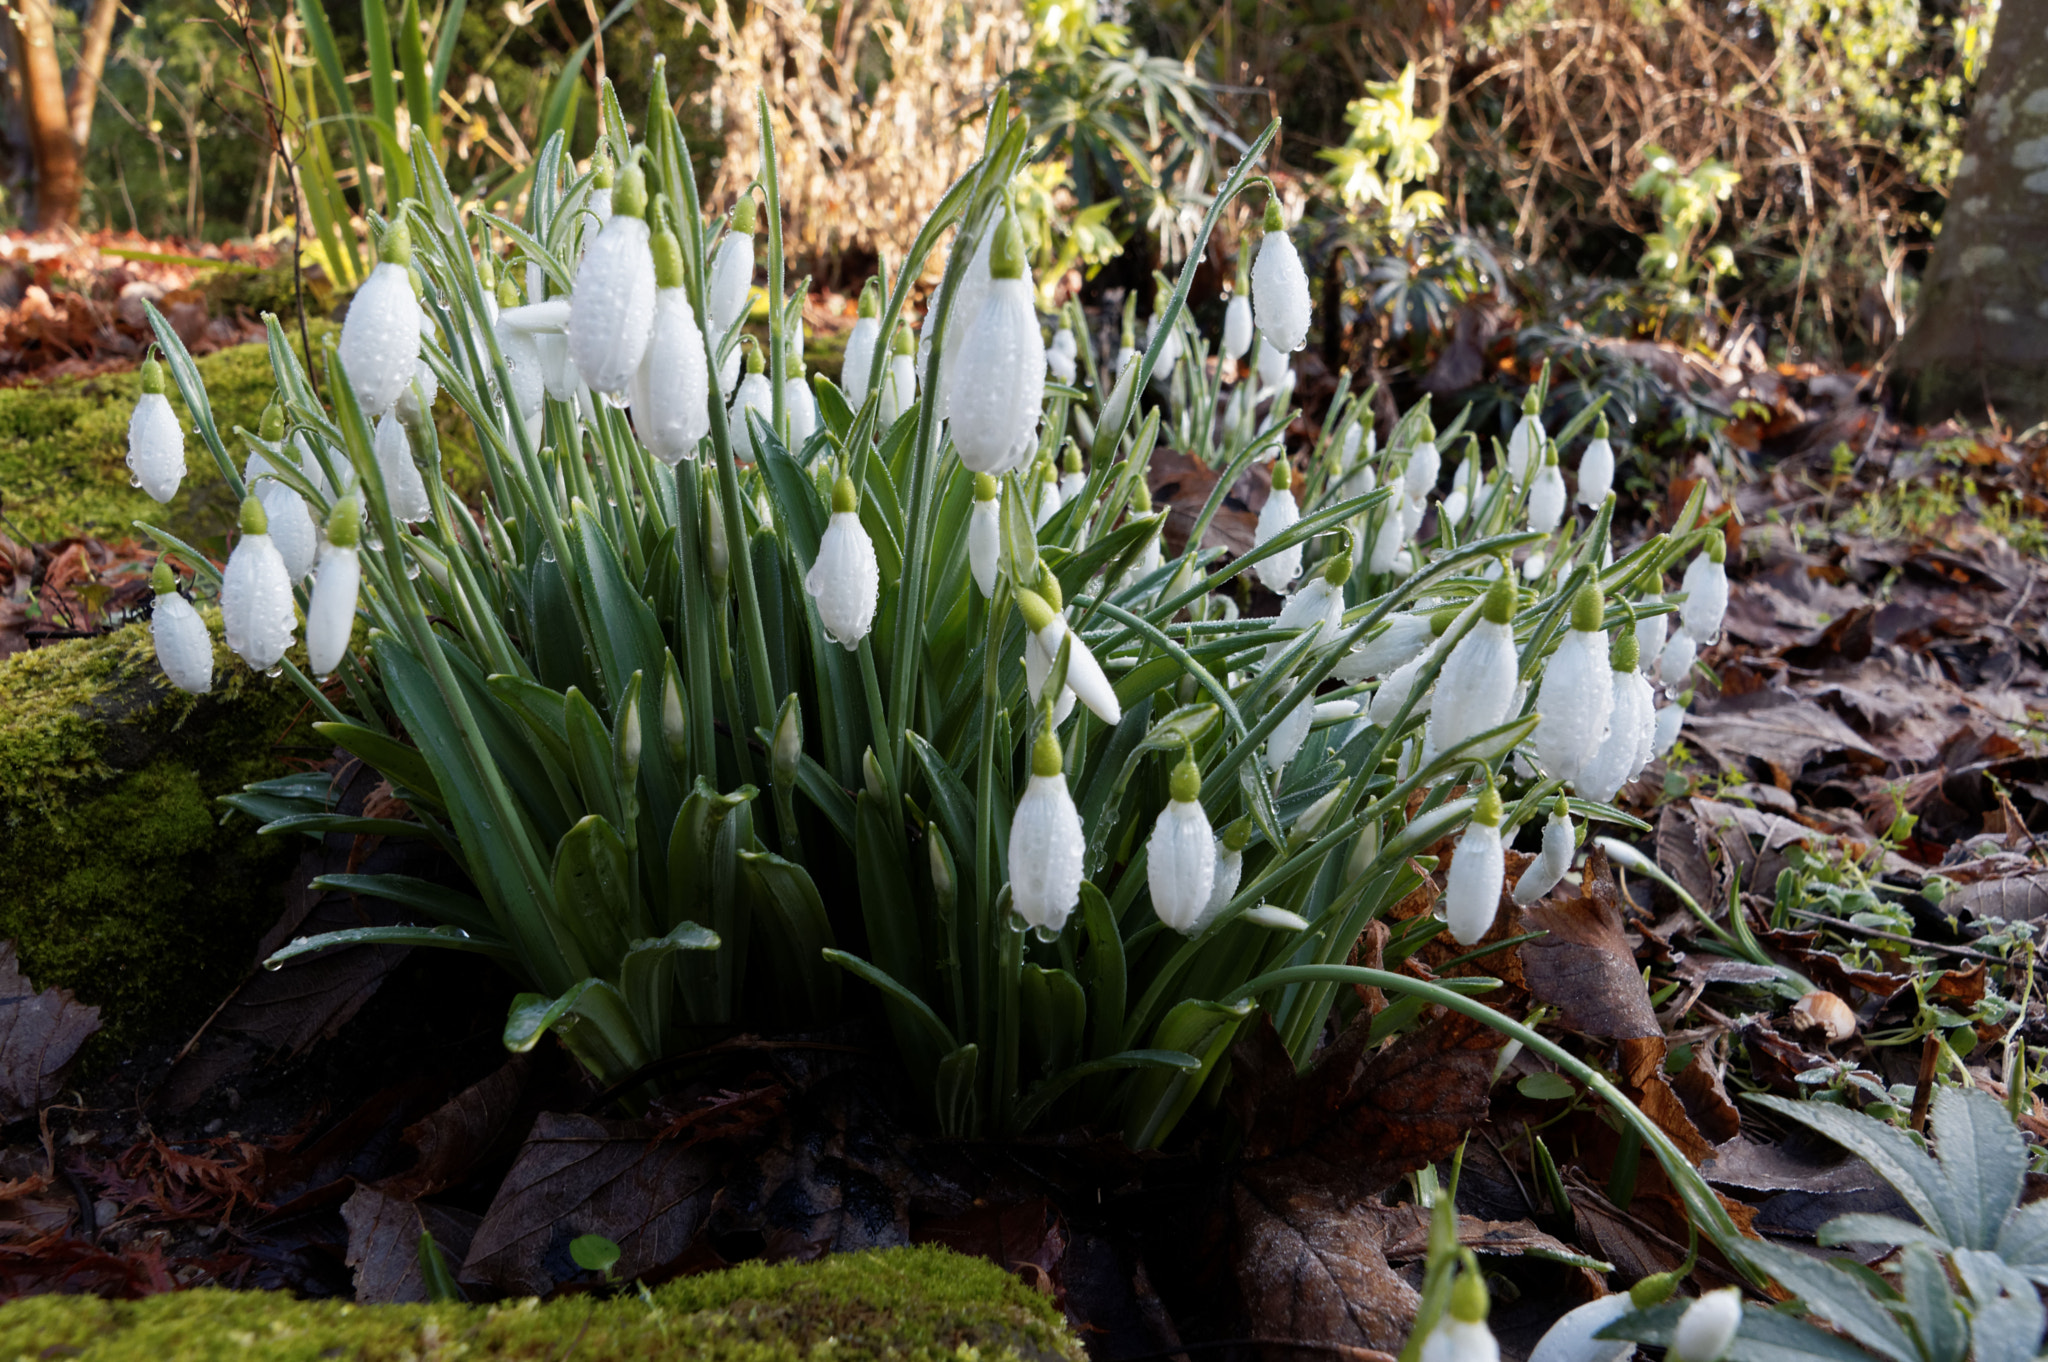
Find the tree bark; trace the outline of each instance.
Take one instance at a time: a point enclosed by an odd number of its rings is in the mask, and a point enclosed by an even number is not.
[[[1960,170],[1950,191],[1940,233],[1921,285],[1915,314],[1896,360],[1906,412],[1914,419],[1932,423],[1955,415],[1980,416],[1989,411],[2017,429],[2048,417],[2048,27],[2036,6],[2007,4],[1997,25],[1984,79],[1975,94]]]
[[[75,225],[82,192],[77,144],[72,139],[61,66],[56,47],[52,0],[19,0],[19,44],[22,49],[24,112],[29,129],[36,173],[36,220],[39,231]]]
[[[68,118],[73,142],[82,154],[87,147],[99,88],[110,49],[113,30],[120,11],[120,0],[94,0],[83,27],[83,39],[68,101]]]

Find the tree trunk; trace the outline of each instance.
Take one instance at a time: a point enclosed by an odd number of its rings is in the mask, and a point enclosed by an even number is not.
[[[83,31],[83,40],[68,102],[68,119],[73,142],[82,154],[87,147],[99,88],[109,53],[114,26],[120,11],[120,0],[93,0]]]
[[[1975,94],[1959,172],[1949,194],[1940,235],[1922,280],[1916,311],[1895,363],[1909,416],[1930,424],[1960,413],[1978,417],[1991,410],[2007,424],[2020,429],[2048,416],[2048,31],[2035,7],[2008,4],[1996,28],[1984,79]]]
[[[19,44],[22,49],[24,112],[29,129],[36,171],[36,221],[39,231],[74,225],[77,219],[82,191],[77,144],[72,139],[61,66],[56,48],[52,0],[19,0]]]

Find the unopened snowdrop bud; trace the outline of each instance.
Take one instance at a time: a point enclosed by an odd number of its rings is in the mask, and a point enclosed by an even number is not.
[[[1062,462],[1062,471],[1058,486],[1062,504],[1071,502],[1080,496],[1087,484],[1087,476],[1083,468],[1082,456],[1077,445],[1070,442],[1065,451]]]
[[[1273,348],[1284,355],[1302,348],[1307,338],[1311,315],[1309,282],[1294,245],[1287,234],[1277,199],[1269,197],[1264,218],[1264,236],[1252,270],[1252,301],[1256,328]]]
[[[884,378],[879,410],[881,421],[884,427],[892,424],[911,408],[917,397],[917,376],[913,357],[916,346],[915,336],[907,327],[899,326],[894,334],[890,361]]]
[[[155,501],[165,504],[174,496],[186,471],[182,428],[168,400],[163,365],[152,357],[141,368],[142,391],[130,419],[126,462],[135,483]]]
[[[728,438],[735,457],[743,462],[752,462],[756,456],[748,413],[758,413],[765,424],[772,422],[773,402],[773,387],[765,372],[765,359],[752,337],[747,337],[746,376],[742,379],[734,396],[728,419]]]
[[[860,521],[857,496],[851,480],[842,474],[834,485],[832,513],[813,565],[805,580],[805,590],[815,599],[823,629],[849,652],[854,652],[871,628],[878,602],[879,570],[873,543]]]
[[[714,335],[722,337],[736,325],[746,310],[755,264],[753,235],[756,215],[753,199],[743,196],[734,206],[730,229],[722,241],[713,262],[707,305]]]
[[[709,432],[709,372],[701,331],[683,284],[683,262],[679,239],[665,227],[651,239],[656,292],[648,343],[633,383],[631,406],[635,428],[645,446],[660,462],[671,467],[696,455],[699,443]]]
[[[1547,534],[1555,530],[1561,521],[1567,502],[1566,488],[1558,465],[1555,443],[1546,442],[1541,466],[1531,482],[1528,501],[1529,529]]]
[[[1507,451],[1507,475],[1512,482],[1520,483],[1537,465],[1547,436],[1540,415],[1541,409],[1536,389],[1532,386],[1525,395],[1522,417],[1510,434]]]
[[[178,689],[197,695],[210,691],[213,669],[213,644],[204,621],[190,602],[178,593],[176,579],[168,563],[160,558],[151,576],[155,596],[151,616],[152,637],[158,662],[167,679]]]
[[[338,499],[329,512],[326,550],[321,556],[307,615],[306,642],[309,665],[315,676],[324,677],[333,673],[346,651],[354,623],[360,584],[359,542],[361,505],[353,495]]]
[[[1169,802],[1158,817],[1147,845],[1148,880],[1154,911],[1165,925],[1184,934],[1191,933],[1200,921],[1214,888],[1216,865],[1216,841],[1200,801],[1201,778],[1190,749],[1172,771]]]
[[[1575,1308],[1556,1321],[1543,1336],[1529,1356],[1529,1362],[1631,1362],[1637,1355],[1636,1345],[1630,1341],[1597,1339],[1595,1335],[1636,1308],[1628,1293],[1622,1292],[1604,1296]]]
[[[1293,527],[1300,519],[1299,507],[1291,488],[1291,465],[1284,453],[1272,463],[1270,492],[1260,511],[1256,524],[1253,546],[1261,547]],[[1254,569],[1260,581],[1271,591],[1279,593],[1300,574],[1304,547],[1298,543],[1259,562]]]
[[[1718,637],[1728,601],[1729,590],[1725,568],[1726,539],[1719,530],[1707,532],[1705,549],[1687,566],[1681,589],[1688,594],[1681,608],[1681,618],[1688,633],[1699,642],[1711,643]]]
[[[1489,589],[1481,605],[1478,620],[1452,651],[1440,671],[1428,727],[1429,747],[1438,752],[1448,752],[1469,739],[1502,723],[1508,717],[1518,683],[1518,660],[1512,624],[1517,595],[1511,577],[1504,573]]]
[[[959,345],[944,371],[944,398],[952,438],[964,465],[976,472],[999,472],[1018,443],[1038,422],[1048,364],[1034,309],[1033,290],[1027,276],[1021,228],[1011,213],[997,226],[989,263],[990,277],[974,315],[955,314],[950,325],[963,327]]]
[[[1664,646],[1658,661],[1659,674],[1667,687],[1675,688],[1685,686],[1697,660],[1697,644],[1688,628],[1681,626]]]
[[[1608,639],[1602,629],[1604,605],[1596,576],[1582,587],[1572,604],[1571,628],[1547,662],[1535,705],[1540,716],[1531,740],[1539,764],[1553,778],[1570,781],[1597,752],[1606,736],[1612,705]]]
[[[623,401],[648,347],[655,310],[656,279],[648,226],[644,219],[647,203],[645,172],[635,164],[620,173],[613,199],[613,215],[584,253],[571,295],[567,333],[570,357],[582,381],[595,392]]]
[[[1114,689],[1089,648],[1043,595],[1027,588],[1017,592],[1017,601],[1030,636],[1026,643],[1028,664],[1036,652],[1039,669],[1035,680],[1027,666],[1027,680],[1035,697],[1064,642],[1070,640],[1066,682],[1078,699],[1107,724],[1114,726],[1123,716]],[[1042,581],[1051,581],[1049,572]]]
[[[1673,1334],[1670,1355],[1674,1362],[1720,1362],[1728,1356],[1740,1326],[1742,1313],[1740,1288],[1729,1287],[1707,1293],[1690,1304],[1681,1316]]]
[[[392,224],[381,243],[380,262],[351,301],[344,322],[337,354],[364,415],[373,418],[388,414],[413,380],[419,358],[422,315],[408,271],[412,254],[409,228],[402,219]]]
[[[1272,905],[1261,904],[1246,911],[1241,920],[1250,925],[1281,932],[1296,933],[1306,930],[1310,924],[1298,914]]]
[[[1076,380],[1078,356],[1078,347],[1072,332],[1062,326],[1054,335],[1046,351],[1048,368],[1052,377],[1061,384],[1072,385]]]
[[[1615,453],[1609,438],[1609,425],[1603,414],[1598,421],[1595,436],[1582,454],[1578,470],[1576,498],[1579,505],[1597,510],[1611,490],[1615,473]]]
[[[1459,839],[1446,880],[1443,909],[1454,941],[1469,946],[1481,939],[1492,926],[1500,903],[1504,878],[1504,854],[1500,830],[1502,804],[1498,792],[1489,784],[1479,795],[1473,817]]]
[[[1569,817],[1567,801],[1560,795],[1544,828],[1540,853],[1525,869],[1514,886],[1513,897],[1516,904],[1526,904],[1541,898],[1557,885],[1570,868],[1576,846],[1575,831]]]
[[[968,528],[968,549],[971,572],[983,596],[992,599],[997,585],[1001,544],[999,488],[995,478],[987,474],[976,474]]]
[[[423,477],[413,458],[409,438],[401,421],[393,413],[378,420],[374,437],[374,449],[385,486],[385,492],[392,517],[402,523],[413,523],[427,519],[432,512]]]
[[[1323,831],[1331,815],[1348,793],[1350,782],[1348,778],[1339,781],[1331,789],[1312,803],[1297,819],[1289,834],[1289,848],[1297,850],[1310,842]]]
[[[1009,848],[1012,909],[1045,940],[1057,935],[1078,903],[1084,847],[1082,824],[1063,775],[1060,746],[1050,726],[1043,727],[1033,745],[1031,778],[1013,816]]]
[[[243,501],[240,514],[241,538],[232,551],[222,580],[221,603],[225,637],[230,649],[256,670],[274,667],[290,644],[296,620],[291,584],[283,562],[267,532],[267,521],[259,500],[252,495]]]
[[[852,408],[858,410],[868,395],[874,356],[879,337],[880,286],[878,280],[871,277],[863,287],[858,304],[858,316],[847,342],[840,377],[840,386]]]
[[[1234,294],[1226,305],[1221,341],[1221,353],[1223,357],[1233,361],[1241,360],[1250,348],[1254,333],[1253,311],[1250,299],[1242,294]]]
[[[1453,1288],[1449,1308],[1425,1340],[1419,1354],[1420,1362],[1499,1362],[1499,1347],[1486,1322],[1489,1304],[1483,1280],[1469,1265],[1460,1274]]]
[[[1583,797],[1607,803],[1641,770],[1648,760],[1654,737],[1654,703],[1649,684],[1637,668],[1638,651],[1633,630],[1623,632],[1612,645],[1610,662],[1613,701],[1608,733],[1594,757],[1583,766],[1573,783]]]

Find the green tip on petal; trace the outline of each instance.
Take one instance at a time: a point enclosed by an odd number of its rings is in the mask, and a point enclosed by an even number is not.
[[[1599,439],[1607,439],[1610,435],[1610,429],[1607,417],[1603,414],[1598,418],[1595,430],[1595,437]]]
[[[858,511],[858,495],[850,478],[841,473],[834,485],[832,499],[832,510],[834,514],[849,513]]]
[[[1460,1273],[1453,1288],[1449,1311],[1454,1318],[1465,1323],[1483,1322],[1487,1317],[1490,1306],[1489,1297],[1481,1274],[1468,1270]]]
[[[894,334],[891,347],[894,354],[907,356],[915,354],[915,334],[906,326],[899,326]]]
[[[1724,564],[1727,553],[1727,541],[1723,532],[1717,529],[1708,532],[1705,541],[1704,548],[1709,560],[1716,564]]]
[[[328,542],[335,547],[348,548],[357,547],[360,541],[361,507],[357,497],[351,494],[336,501],[330,510],[326,527]]]
[[[1628,672],[1636,670],[1639,660],[1640,648],[1634,628],[1627,628],[1620,631],[1611,647],[1610,661],[1611,669],[1617,672]]]
[[[990,502],[998,499],[1000,492],[999,484],[993,476],[987,473],[975,473],[973,499],[978,502]]]
[[[1282,491],[1291,489],[1292,473],[1290,460],[1283,455],[1274,461],[1271,468],[1271,486],[1274,491]]]
[[[1269,195],[1265,208],[1262,223],[1263,230],[1268,233],[1276,233],[1285,231],[1285,223],[1277,196]]]
[[[1020,225],[1015,214],[1006,212],[997,229],[990,256],[990,276],[995,279],[1015,279],[1023,277],[1025,261],[1025,249]]]
[[[1595,632],[1601,629],[1604,619],[1604,599],[1597,574],[1574,596],[1571,615],[1572,629],[1582,632]]]
[[[1522,411],[1525,416],[1533,417],[1539,414],[1541,409],[1538,394],[1536,388],[1532,386],[1526,393],[1522,406]]]
[[[1484,598],[1481,610],[1482,617],[1489,622],[1500,625],[1511,624],[1516,609],[1517,597],[1511,569],[1506,569],[1500,578],[1496,579],[1489,588]]]
[[[267,516],[259,499],[252,495],[245,497],[241,505],[239,515],[240,528],[245,535],[267,535]]]
[[[873,319],[879,317],[881,298],[879,280],[871,276],[864,285],[859,298],[857,310],[859,317]]]
[[[1063,765],[1062,753],[1057,739],[1049,724],[1042,728],[1034,742],[1032,754],[1032,774],[1037,777],[1056,777],[1062,773]]]
[[[1199,798],[1201,789],[1201,777],[1199,768],[1194,762],[1191,749],[1184,749],[1183,756],[1173,769],[1170,778],[1170,796],[1174,801],[1184,803],[1193,802]]]
[[[152,572],[151,583],[154,594],[161,595],[173,593],[177,588],[177,579],[167,560],[160,556]]]
[[[1028,588],[1021,588],[1016,593],[1017,604],[1029,631],[1035,635],[1052,623],[1056,613],[1052,606],[1037,592]]]
[[[1324,578],[1331,586],[1340,588],[1346,584],[1354,569],[1354,561],[1350,552],[1340,552],[1328,562],[1324,570]]]
[[[143,393],[161,395],[166,394],[166,379],[163,366],[158,360],[151,358],[142,365],[139,371]]]
[[[379,255],[381,262],[407,266],[411,265],[412,241],[409,225],[401,217],[388,228],[380,246]]]
[[[648,203],[648,192],[645,172],[637,163],[626,168],[618,177],[618,182],[613,194],[613,210],[615,215],[636,218],[644,218]]]
[[[755,231],[757,217],[755,205],[750,195],[743,195],[735,204],[731,218],[731,230],[744,235],[751,235]]]
[[[683,258],[680,240],[665,227],[654,235],[650,244],[654,264],[656,286],[663,289],[681,287],[684,280]]]
[[[274,400],[264,408],[259,425],[259,435],[265,440],[274,443],[283,439],[286,429],[283,410]]]

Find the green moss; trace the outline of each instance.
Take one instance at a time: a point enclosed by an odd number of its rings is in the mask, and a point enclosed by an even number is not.
[[[235,814],[223,824],[215,797],[281,771],[289,748],[283,738],[303,710],[303,699],[289,685],[252,674],[217,645],[215,693],[197,698],[171,689],[156,666],[148,628],[137,623],[101,637],[58,644],[0,661],[0,936],[17,941],[24,970],[40,986],[65,986],[103,1009],[104,1042],[117,1043],[201,1018],[232,988],[249,961],[255,940],[277,915],[280,885],[295,849],[279,839],[257,839],[251,820]],[[325,751],[306,729],[296,729],[306,756]]]
[[[228,1358],[283,1362],[376,1361],[435,1358],[556,1360],[573,1354],[577,1362],[602,1362],[685,1357],[711,1362],[795,1362],[799,1359],[914,1359],[918,1362],[1079,1362],[1084,1354],[1050,1301],[990,1263],[933,1247],[831,1256],[814,1264],[749,1265],[657,1286],[646,1300],[629,1295],[605,1301],[574,1297],[548,1304],[372,1306],[303,1301],[279,1294],[205,1291],[162,1295],[132,1303],[45,1295],[0,1306],[0,1359],[80,1358],[87,1362],[160,1362]]]

